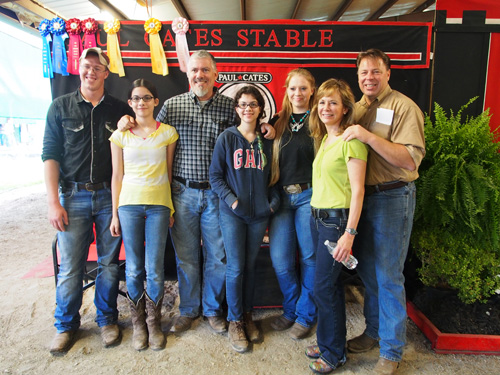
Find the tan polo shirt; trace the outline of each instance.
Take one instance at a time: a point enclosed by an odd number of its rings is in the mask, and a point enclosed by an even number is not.
[[[411,171],[392,165],[369,147],[369,151],[367,164],[366,185],[373,185],[395,181],[411,182],[418,178],[418,168],[425,154],[424,121],[424,116],[421,110],[411,99],[397,91],[391,89],[389,84],[369,106],[364,95],[355,105],[354,123],[359,124],[371,132],[394,143],[405,145],[416,166],[416,171]]]

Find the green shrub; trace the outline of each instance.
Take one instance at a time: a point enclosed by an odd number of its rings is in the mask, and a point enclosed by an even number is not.
[[[476,117],[461,118],[463,111],[477,98],[473,98],[454,115],[451,110],[449,118],[443,108],[436,104],[434,112],[435,118],[434,124],[428,115],[425,123],[426,155],[419,169],[420,178],[416,181],[417,189],[417,202],[412,240],[412,246],[422,263],[419,274],[423,283],[430,286],[445,285],[457,289],[459,298],[466,303],[484,301],[500,288],[500,198],[500,146],[496,141],[499,135],[497,131],[491,132],[489,124],[490,116],[487,110]]]

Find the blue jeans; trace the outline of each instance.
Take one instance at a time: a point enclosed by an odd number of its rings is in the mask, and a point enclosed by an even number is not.
[[[365,196],[362,214],[358,227],[359,234],[356,239],[354,254],[359,259],[358,272],[365,286],[364,312],[366,324],[365,333],[371,337],[380,339],[380,356],[392,361],[400,361],[406,340],[406,301],[403,272],[404,264],[407,255],[413,220],[415,206],[416,190],[413,182],[406,186]]]
[[[310,327],[315,324],[317,311],[313,296],[313,290],[316,264],[315,253],[315,248],[312,243],[312,238],[310,222],[311,210],[310,202],[312,194],[312,189],[308,189],[298,194],[288,194],[281,190],[280,209],[272,216],[269,230],[270,242],[270,253],[273,265],[283,296],[283,314],[289,321],[295,321],[305,327]],[[299,253],[300,273],[300,281],[296,269],[296,258],[297,248]]]
[[[226,281],[226,290],[228,309],[227,321],[242,321],[243,313],[252,311],[253,303],[255,280],[255,264],[268,223],[268,218],[257,221],[247,222],[232,212],[225,202],[221,202],[220,217],[220,222],[227,258]]]
[[[146,291],[150,299],[157,303],[164,294],[164,259],[169,226],[170,208],[159,205],[125,205],[118,208],[119,218],[126,255],[126,279],[128,294],[135,304],[140,299],[144,291],[144,281],[146,281]]]
[[[225,298],[225,284],[226,262],[224,247],[219,222],[219,198],[216,193],[210,190],[191,189],[175,180],[172,183],[172,197],[175,210],[174,216],[175,220],[171,233],[176,254],[180,304],[179,308],[181,316],[196,317],[201,313],[206,316],[221,316],[223,312],[222,304]],[[203,265],[201,262],[200,245],[203,240]]]
[[[93,227],[95,223],[96,244],[98,259],[98,271],[95,286],[95,295],[94,302],[97,310],[96,321],[100,327],[116,323],[118,317],[117,302],[119,275],[118,257],[121,244],[121,237],[112,237],[109,228],[112,216],[112,208],[111,193],[109,189],[103,189],[95,192],[81,191],[75,188],[60,194],[60,202],[67,212],[69,221],[65,231],[57,233],[60,256],[60,266],[56,291],[55,327],[59,333],[78,329],[80,325],[80,317],[79,310],[82,304],[84,267],[87,259],[89,246],[93,238]]]
[[[326,239],[336,243],[344,231],[347,223],[347,215],[343,218],[330,218],[323,219],[311,217],[310,221],[313,234],[313,243],[316,248],[316,276],[314,282],[314,298],[318,309],[317,340],[322,359],[335,368],[340,361],[345,361],[346,329],[345,295],[343,282],[340,277],[343,265],[332,258],[324,244]]]

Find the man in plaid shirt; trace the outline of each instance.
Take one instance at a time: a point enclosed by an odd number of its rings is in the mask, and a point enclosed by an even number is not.
[[[236,124],[236,116],[234,100],[219,93],[214,86],[218,73],[214,57],[207,51],[201,50],[193,53],[189,60],[187,74],[191,90],[166,100],[157,117],[157,121],[174,126],[179,134],[173,166],[172,197],[175,210],[174,218],[175,222],[171,232],[177,259],[177,270],[180,300],[180,316],[176,317],[170,331],[178,333],[189,329],[193,321],[202,313],[208,320],[213,331],[217,333],[227,332],[227,323],[223,316],[222,306],[225,296],[225,278],[226,260],[223,242],[219,224],[219,197],[210,189],[209,178],[209,169],[215,144],[218,137],[225,129]],[[125,116],[118,125],[122,130],[133,126],[133,120]],[[274,130],[270,125],[264,124],[262,130],[266,138],[274,138]],[[203,254],[200,254],[200,242],[202,245]]]

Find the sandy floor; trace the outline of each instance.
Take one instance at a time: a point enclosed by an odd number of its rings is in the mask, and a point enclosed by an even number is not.
[[[285,332],[273,332],[270,328],[270,319],[280,314],[280,310],[262,310],[255,313],[264,333],[264,342],[254,345],[252,352],[238,355],[230,348],[226,337],[214,334],[209,329],[208,322],[198,319],[191,330],[179,336],[169,334],[165,351],[156,352],[149,350],[137,352],[132,349],[130,317],[123,297],[119,297],[120,321],[124,336],[121,345],[105,350],[101,344],[98,329],[94,322],[93,288],[85,292],[82,310],[82,325],[78,340],[65,357],[52,357],[48,351],[49,344],[55,332],[53,325],[54,299],[54,281],[52,277],[22,279],[23,275],[50,255],[51,242],[55,232],[46,221],[46,204],[43,186],[35,186],[30,188],[0,194],[0,326],[0,374],[208,374],[212,375],[227,374],[311,374],[307,367],[309,362],[303,353],[306,346],[315,343],[315,335],[299,342],[291,340]],[[413,323],[408,321],[408,343],[399,374],[434,374],[445,375],[468,374],[500,374],[500,356],[436,355],[430,349],[430,344]],[[347,294],[348,338],[361,333],[363,329],[362,309],[358,290],[352,289]],[[347,365],[334,372],[342,374],[370,374],[378,358],[377,349],[366,354],[349,355]],[[163,327],[165,331],[169,328],[172,318],[177,312],[175,285],[168,285],[171,291],[163,306]]]

